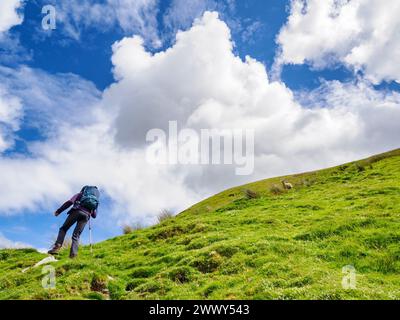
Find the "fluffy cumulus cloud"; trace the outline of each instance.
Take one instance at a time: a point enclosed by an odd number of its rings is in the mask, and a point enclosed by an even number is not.
[[[292,93],[283,83],[269,80],[264,65],[248,56],[244,62],[233,54],[229,27],[218,18],[217,14],[208,12],[189,31],[177,33],[176,45],[166,51],[152,55],[146,52],[139,37],[126,38],[114,45],[113,59],[115,76],[120,80],[106,91],[104,101],[116,108],[115,117],[116,142],[123,146],[140,147],[144,142],[145,133],[152,128],[166,128],[168,120],[175,119],[184,127],[201,128],[252,128],[256,130],[256,152],[259,172],[270,175],[291,169],[306,169],[299,160],[309,158],[308,167],[329,164],[377,151],[376,145],[395,148],[396,125],[377,125],[367,119],[375,113],[392,124],[394,119],[399,119],[399,96],[394,93],[378,93],[366,84],[348,83],[340,87],[338,82],[326,83],[323,89],[308,94],[308,109],[299,103]],[[210,175],[210,180],[203,179],[204,184],[211,185],[216,173],[212,170],[204,170],[203,175]],[[372,136],[380,137],[379,144],[366,143]],[[195,184],[196,172],[192,180],[188,172],[188,181]],[[220,181],[232,181],[231,177],[223,177]],[[318,161],[313,154],[322,154]],[[320,102],[323,95],[326,103]]]
[[[99,96],[95,89],[82,80],[74,87],[73,82],[54,76],[44,83],[62,84],[64,91],[57,91],[58,85],[51,85],[54,91],[59,93],[47,107],[68,105],[62,94],[74,97],[77,115],[82,105],[88,105],[85,123],[71,121],[57,122],[57,130],[44,140],[30,145],[30,156],[0,156],[0,170],[2,174],[0,212],[11,213],[48,207],[88,183],[99,185],[103,192],[113,200],[112,214],[117,222],[138,221],[152,223],[161,208],[171,208],[178,211],[206,196],[230,186],[270,176],[325,167],[393,148],[398,147],[400,111],[400,97],[398,93],[377,91],[366,82],[358,81],[349,83],[325,82],[319,90],[295,94],[281,82],[270,80],[263,64],[249,57],[244,60],[234,54],[229,27],[213,12],[206,12],[189,30],[177,33],[175,45],[155,54],[146,51],[143,39],[137,36],[124,38],[113,46],[113,70],[116,81]],[[151,165],[146,158],[146,133],[153,128],[167,129],[169,120],[176,120],[180,128],[207,129],[255,129],[255,172],[249,176],[236,176],[232,166],[215,165]],[[23,89],[12,93],[20,97],[24,97]],[[19,70],[23,74],[30,74],[29,70]],[[83,95],[79,91],[92,92]]]
[[[6,32],[11,28],[16,25],[18,25],[22,23],[23,17],[18,10],[19,9],[21,8],[23,4],[23,0],[2,0],[0,3],[0,35],[1,37],[1,33]]]
[[[301,64],[307,62],[316,67],[325,67],[334,63],[343,63],[356,71],[363,71],[368,79],[376,84],[384,80],[400,82],[400,21],[397,16],[400,11],[400,2],[396,0],[388,0],[383,2],[379,0],[292,0],[290,15],[286,24],[277,37],[277,41],[281,47],[281,53],[279,57],[279,63]]]
[[[33,246],[20,242],[15,242],[11,240],[10,240],[0,233],[0,249],[16,249],[29,248]]]

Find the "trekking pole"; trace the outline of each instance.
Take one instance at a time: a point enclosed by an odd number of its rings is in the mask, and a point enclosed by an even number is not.
[[[91,255],[93,254],[92,245],[92,229],[91,224],[91,220],[89,217],[89,237],[90,247],[90,251]]]

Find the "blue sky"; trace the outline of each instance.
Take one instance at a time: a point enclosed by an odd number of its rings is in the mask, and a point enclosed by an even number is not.
[[[174,49],[176,31],[183,30],[189,37],[196,36],[190,32],[194,18],[202,18],[204,11],[217,11],[220,17],[202,21],[206,29],[215,25],[224,41],[224,24],[230,30],[233,43],[233,55],[240,56],[245,72],[259,74],[244,61],[249,56],[265,67],[269,80],[267,92],[274,91],[267,97],[278,102],[277,109],[293,114],[303,113],[307,109],[315,109],[317,113],[307,120],[294,119],[293,123],[307,123],[328,117],[327,122],[316,122],[309,130],[295,131],[295,126],[285,134],[272,136],[275,129],[263,135],[272,145],[259,153],[266,156],[258,162],[257,173],[247,180],[330,165],[395,147],[398,132],[394,124],[398,117],[400,86],[398,72],[377,64],[374,54],[383,48],[371,48],[368,35],[358,36],[351,26],[324,40],[325,35],[312,15],[312,5],[323,15],[325,9],[310,1],[310,13],[303,12],[304,25],[287,20],[296,13],[291,1],[276,0],[166,1],[139,1],[146,4],[133,14],[134,0],[125,1],[130,5],[118,7],[117,2],[86,0],[80,6],[93,7],[96,3],[102,10],[99,18],[93,10],[78,16],[80,2],[74,1],[29,0],[21,2],[15,13],[23,17],[22,22],[11,24],[7,30],[0,34],[0,75],[4,84],[3,92],[5,101],[13,108],[23,111],[3,122],[11,144],[0,152],[3,173],[14,169],[15,179],[9,172],[6,181],[30,181],[20,192],[33,195],[13,198],[19,187],[3,187],[7,201],[19,203],[0,204],[0,236],[12,242],[21,242],[40,248],[48,248],[65,216],[53,217],[51,213],[85,182],[81,171],[79,158],[82,154],[78,146],[68,144],[69,134],[82,138],[80,129],[85,128],[82,118],[90,119],[99,104],[106,115],[114,103],[124,110],[126,102],[121,101],[122,83],[117,77],[117,69],[130,70],[136,61],[125,61],[112,46],[118,41],[138,35],[144,39],[144,50],[150,54],[164,53]],[[150,190],[159,184],[151,174],[145,175],[146,170],[129,180],[109,186],[106,179],[97,181],[103,167],[107,170],[107,163],[95,162],[101,157],[109,157],[100,152],[90,151],[83,161],[97,163],[92,181],[99,184],[103,191],[99,216],[94,223],[94,240],[99,241],[120,234],[123,221],[149,223],[154,217],[151,204],[139,202],[144,198],[143,190]],[[170,207],[178,211],[195,200],[211,194],[225,187],[247,181],[220,176],[221,183],[212,188],[199,187],[201,179],[195,181],[197,173],[175,174],[175,169],[166,172],[165,185],[174,180],[181,181],[162,204],[171,202]],[[138,71],[140,79],[130,80],[127,72],[122,72],[126,87],[130,85],[133,91],[155,79],[169,76],[174,82],[174,74],[155,74],[169,68],[166,61],[164,69],[157,69],[156,63],[148,72],[152,77]],[[41,29],[42,7],[50,2],[56,9],[56,30],[48,31]],[[383,43],[391,48],[397,44],[393,31]],[[155,95],[150,92],[148,97],[134,96],[132,101],[140,101],[144,104]],[[127,111],[127,115],[146,121],[146,114]],[[398,58],[386,51],[384,59],[394,65]],[[292,48],[294,40],[305,36],[304,45]],[[119,171],[109,171],[112,183],[120,175]],[[398,24],[387,21],[389,30],[399,30]],[[255,108],[247,113],[261,119],[265,113],[258,114]],[[125,162],[123,150],[113,161]],[[139,179],[151,181],[136,189]],[[281,149],[284,140],[295,147]],[[120,131],[118,116],[112,130]],[[367,47],[368,55],[354,55]],[[373,108],[378,105],[391,109],[378,111]],[[377,122],[372,122],[375,112],[380,112]],[[369,139],[363,130],[372,132],[373,139]],[[120,47],[139,51],[124,43]],[[371,109],[360,111],[359,105],[365,107],[371,105]],[[325,116],[324,108],[333,110],[331,114]],[[335,131],[345,132],[348,141]],[[84,242],[88,241],[87,230],[82,237]],[[323,141],[314,141],[319,135],[319,129]],[[180,206],[177,199],[181,197],[185,199]],[[334,133],[323,131],[331,126]],[[205,53],[214,49],[201,47]],[[214,63],[219,57],[216,53],[212,58]],[[306,25],[316,26],[311,32]],[[316,159],[315,152],[320,152],[322,156]],[[49,175],[49,184],[43,175]],[[164,192],[155,191],[155,197]],[[197,83],[193,74],[193,87]],[[296,134],[301,138],[294,142]],[[42,187],[42,177],[46,182]],[[262,164],[267,157],[269,162]]]

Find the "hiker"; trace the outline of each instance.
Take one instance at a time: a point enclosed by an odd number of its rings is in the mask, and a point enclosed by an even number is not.
[[[61,228],[59,230],[58,236],[56,241],[52,248],[47,252],[50,254],[54,254],[58,253],[62,246],[67,232],[73,224],[76,224],[72,237],[72,242],[70,252],[70,258],[74,258],[77,256],[79,244],[79,238],[87,223],[91,217],[96,218],[99,201],[99,192],[97,186],[84,186],[80,192],[67,201],[58,209],[53,213],[56,216],[60,215],[63,211],[67,209],[72,205],[74,206],[67,212],[68,216]]]

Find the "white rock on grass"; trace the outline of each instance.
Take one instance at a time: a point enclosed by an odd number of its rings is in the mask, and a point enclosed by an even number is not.
[[[38,267],[42,265],[58,261],[54,256],[50,256],[43,259],[37,263],[32,267],[29,267],[22,270],[22,273],[24,273],[29,270],[29,269]]]

